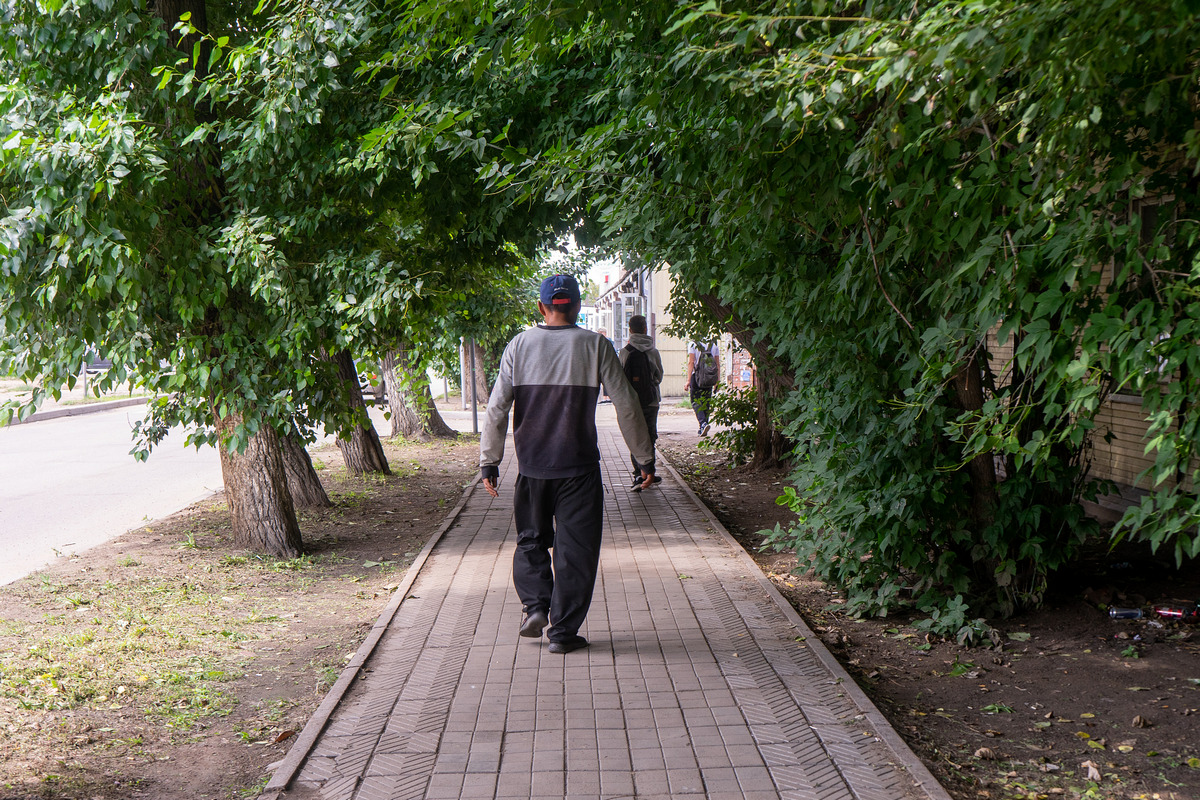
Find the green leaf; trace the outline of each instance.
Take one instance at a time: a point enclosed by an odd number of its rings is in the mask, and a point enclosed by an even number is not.
[[[382,100],[389,96],[394,90],[399,79],[399,75],[394,75],[386,82],[380,92],[379,99]]]

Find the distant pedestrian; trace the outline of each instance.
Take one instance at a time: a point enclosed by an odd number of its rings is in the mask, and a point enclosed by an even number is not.
[[[586,646],[589,642],[578,634],[590,607],[599,561],[603,515],[603,490],[595,419],[598,392],[603,385],[613,399],[620,431],[642,471],[643,487],[651,487],[655,469],[654,451],[637,396],[624,375],[617,355],[605,338],[576,326],[581,303],[578,283],[572,276],[554,275],[541,282],[538,308],[546,323],[518,334],[505,348],[481,435],[481,478],[490,496],[498,497],[499,465],[503,458],[509,411],[513,408],[513,435],[520,469],[513,494],[517,541],[513,564],[514,586],[525,610],[518,635],[538,639],[548,624],[549,652],[565,654]]]
[[[635,315],[628,321],[630,333],[628,344],[620,351],[620,360],[626,376],[637,394],[641,408],[652,443],[657,440],[657,418],[660,406],[660,386],[664,373],[661,356],[647,330],[647,319],[641,315]],[[631,455],[633,470],[633,489],[640,492],[641,468],[637,460]],[[662,479],[656,475],[655,483]]]
[[[716,343],[693,343],[689,346],[687,363],[689,396],[699,426],[698,433],[701,437],[708,435],[710,429],[709,408],[714,390],[719,381],[720,371],[719,352]]]

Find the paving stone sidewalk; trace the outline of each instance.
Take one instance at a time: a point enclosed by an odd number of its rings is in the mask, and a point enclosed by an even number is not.
[[[374,649],[340,683],[350,688],[307,728],[262,795],[272,799],[381,800],[456,798],[631,798],[796,799],[887,798],[949,800],[948,796],[746,555],[672,472],[653,491],[627,491],[628,457],[615,429],[600,429],[606,487],[605,539],[596,595],[584,630],[592,646],[565,656],[549,654],[546,641],[517,637],[521,608],[511,584],[515,458],[508,458],[497,501],[477,486],[417,573],[403,600],[380,619]]]

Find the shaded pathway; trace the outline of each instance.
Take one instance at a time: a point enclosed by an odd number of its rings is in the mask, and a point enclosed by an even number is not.
[[[403,798],[641,798],[702,797],[722,800],[784,798],[895,798],[949,798],[741,549],[674,474],[641,495],[626,491],[627,455],[614,428],[600,429],[606,484],[606,536],[596,596],[583,633],[592,645],[563,657],[547,653],[546,642],[518,638],[521,607],[511,586],[512,494],[517,471],[510,456],[497,501],[476,488],[419,570],[393,616],[381,618],[377,646],[339,683],[349,687],[321,728],[319,712],[277,772],[264,797],[342,800],[399,800]]]

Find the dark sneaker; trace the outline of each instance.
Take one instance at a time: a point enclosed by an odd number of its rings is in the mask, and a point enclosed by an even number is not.
[[[548,617],[545,611],[535,610],[525,614],[519,629],[519,636],[529,638],[541,638],[544,629],[548,624]]]
[[[565,654],[587,647],[589,642],[581,636],[576,636],[568,640],[551,642],[548,649],[550,653],[557,654]]]

